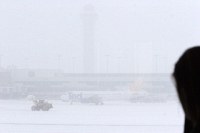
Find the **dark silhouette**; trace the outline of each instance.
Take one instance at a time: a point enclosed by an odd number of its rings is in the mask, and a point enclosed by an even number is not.
[[[184,133],[200,133],[200,47],[194,47],[185,51],[176,64],[175,67],[174,71],[173,76],[175,80],[175,84],[177,89],[178,95],[184,111],[185,113],[185,122]]]

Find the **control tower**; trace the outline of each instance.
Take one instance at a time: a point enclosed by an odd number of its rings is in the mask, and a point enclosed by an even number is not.
[[[84,5],[83,13],[81,14],[83,26],[83,61],[84,73],[95,73],[96,67],[96,62],[95,45],[95,24],[97,19],[97,15],[93,6],[91,5],[86,5],[85,7]]]

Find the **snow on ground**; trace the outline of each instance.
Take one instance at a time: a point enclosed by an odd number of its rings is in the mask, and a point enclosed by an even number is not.
[[[32,112],[30,108],[33,102],[20,100],[0,100],[0,132],[3,133],[183,133],[183,114],[179,104],[174,102],[164,103],[128,103],[123,102],[115,103],[110,102],[103,105],[94,105],[80,104],[70,105],[61,101],[52,101],[54,108],[47,112]]]

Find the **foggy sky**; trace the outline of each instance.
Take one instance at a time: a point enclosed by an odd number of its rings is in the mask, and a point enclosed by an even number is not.
[[[173,64],[184,50],[189,47],[200,44],[200,20],[199,16],[200,10],[200,1],[196,0],[191,1],[185,0],[123,0],[35,0],[1,0],[0,5],[0,54],[2,58],[2,67],[15,66],[19,68],[37,68],[62,69],[67,72],[83,73],[83,26],[81,14],[85,5],[92,5],[98,15],[95,27],[95,45],[96,61],[97,65],[96,72],[118,72],[123,73],[142,72],[146,73],[157,72],[171,72],[173,68]]]

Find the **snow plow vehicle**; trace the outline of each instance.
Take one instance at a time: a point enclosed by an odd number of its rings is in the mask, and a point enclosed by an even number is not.
[[[52,104],[47,102],[44,100],[34,100],[34,102],[33,100],[34,104],[31,108],[32,111],[48,111],[52,108],[53,108]]]

